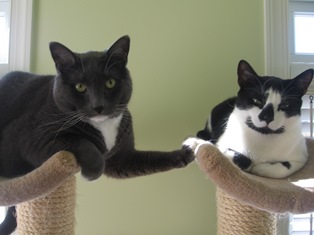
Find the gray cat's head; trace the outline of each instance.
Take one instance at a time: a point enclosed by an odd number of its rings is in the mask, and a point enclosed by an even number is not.
[[[114,43],[108,50],[100,52],[75,53],[60,43],[54,42],[50,43],[50,50],[58,73],[55,79],[53,93],[56,104],[60,110],[66,113],[75,112],[81,114],[83,118],[90,119],[101,120],[118,116],[126,109],[132,93],[132,84],[128,69],[126,67],[130,43],[129,36],[123,36]]]

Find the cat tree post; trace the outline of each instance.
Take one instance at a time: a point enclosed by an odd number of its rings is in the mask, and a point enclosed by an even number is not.
[[[68,179],[54,191],[46,196],[18,204],[16,208],[17,214],[17,230],[19,235],[29,235],[33,234],[44,235],[74,235],[75,213],[75,189],[76,185],[75,180],[75,176],[73,176]]]
[[[217,190],[217,218],[218,216],[217,233],[219,235],[232,235],[236,234],[247,235],[251,235],[255,234],[262,235],[276,235],[276,218],[275,214],[257,209],[251,206],[240,203],[239,201],[231,197],[218,188]]]
[[[75,191],[76,183],[74,174],[80,170],[74,156],[68,152],[62,151],[57,153],[40,167],[24,176],[1,182],[0,187],[1,194],[0,197],[0,206],[6,206],[17,205],[17,230],[19,235],[69,235],[74,234],[75,214]]]
[[[184,145],[192,149],[196,156],[200,168],[205,174],[217,187],[217,197],[218,235],[224,235],[239,234],[244,235],[263,234],[272,235],[276,235],[276,214],[285,214],[289,213],[298,214],[308,213],[314,211],[314,139],[307,139],[307,146],[309,154],[308,160],[305,166],[297,172],[287,178],[281,179],[273,179],[256,176],[242,171],[229,160],[213,145],[208,142],[194,138],[190,138],[184,142]]]

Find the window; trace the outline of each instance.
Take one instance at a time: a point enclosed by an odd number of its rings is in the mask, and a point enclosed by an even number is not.
[[[293,32],[294,38],[294,52],[295,54],[304,55],[309,55],[314,54],[314,43],[313,45],[314,37],[314,31],[309,29],[313,29],[314,21],[314,12],[293,12],[293,24],[294,34]]]
[[[29,71],[30,67],[30,53],[31,31],[32,4],[32,0],[0,0],[0,69],[0,77],[9,71],[14,70],[20,70]],[[0,224],[3,220],[5,215],[5,208],[0,206]]]
[[[9,46],[10,26],[10,0],[0,0],[0,36],[1,34],[0,41],[0,73],[1,75],[7,72],[8,72],[9,52]]]
[[[314,67],[314,47],[312,42],[314,39],[314,2],[302,2],[290,0],[289,4],[290,46],[291,63],[290,70],[291,76],[294,77],[305,69]],[[302,119],[302,123],[303,131],[306,136],[313,137],[313,87],[314,82],[310,88],[307,95],[303,98]],[[309,214],[296,215],[292,215],[290,224],[291,229],[290,231],[292,235],[312,234],[313,230],[313,213],[307,213]]]
[[[0,74],[1,76],[7,72],[14,70],[18,70],[29,71],[30,67],[31,32],[32,6],[32,0],[0,0],[0,68]]]
[[[308,45],[308,40],[313,41],[313,37],[314,27],[313,23],[314,19],[314,0],[264,0],[265,8],[265,66],[266,70],[265,73],[280,77],[287,78],[293,77],[309,68],[314,68],[314,50],[313,45]],[[279,218],[277,234],[288,234],[295,235],[312,234],[311,230],[312,228],[311,222],[313,213],[301,215],[291,215],[289,220]],[[314,95],[314,83],[312,83],[307,95],[304,99],[304,104],[302,112],[303,130],[306,135],[311,135],[311,128],[313,128],[311,117],[312,110],[310,110],[312,95]]]
[[[290,0],[289,3],[288,21],[289,43],[290,65],[290,77],[294,77],[309,68],[314,68],[314,43],[313,45],[314,37],[314,1],[306,1]],[[308,137],[313,137],[313,109],[314,87],[314,82],[313,82],[308,90],[308,94],[303,97],[302,116],[301,114],[302,122],[302,127],[304,135]],[[308,214],[295,215],[291,215],[290,226],[290,234],[294,235],[313,234],[313,213],[306,213]]]

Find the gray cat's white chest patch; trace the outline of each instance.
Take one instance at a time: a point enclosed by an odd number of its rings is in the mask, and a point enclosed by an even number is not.
[[[91,119],[90,121],[91,125],[101,132],[104,138],[105,143],[108,151],[110,151],[115,145],[118,132],[121,120],[123,115],[122,114],[117,117],[113,118],[107,118],[101,121],[95,121],[95,119]]]

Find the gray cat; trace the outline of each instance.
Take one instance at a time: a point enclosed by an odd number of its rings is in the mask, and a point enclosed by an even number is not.
[[[131,115],[127,107],[132,91],[132,84],[129,72],[126,67],[130,41],[129,36],[124,36],[119,39],[107,50],[103,52],[89,52],[81,54],[73,52],[61,44],[56,42],[50,43],[50,49],[57,71],[57,76],[44,76],[21,72],[12,72],[3,77],[0,82],[0,176],[9,177],[14,177],[28,173],[42,164],[55,153],[61,150],[66,150],[74,153],[81,168],[82,175],[89,180],[95,180],[103,174],[116,178],[126,178],[151,174],[177,168],[184,167],[194,159],[193,153],[188,149],[182,149],[169,152],[145,151],[139,151],[135,149]],[[0,225],[0,234],[9,234],[15,229],[16,223],[13,219],[14,210],[12,206],[7,215],[5,222]]]

